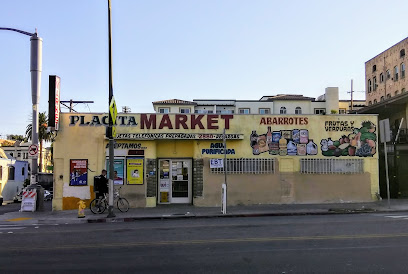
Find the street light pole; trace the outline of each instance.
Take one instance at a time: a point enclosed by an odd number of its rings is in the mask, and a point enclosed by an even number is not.
[[[0,30],[7,30],[17,32],[31,37],[30,40],[31,45],[30,54],[30,62],[31,82],[32,104],[32,116],[33,114],[32,123],[32,144],[38,148],[38,133],[39,129],[38,120],[38,111],[40,96],[41,81],[42,65],[42,38],[38,37],[37,32],[31,33],[16,29],[12,28],[6,28],[0,27]],[[31,173],[30,184],[37,184],[38,164],[38,158],[33,158],[31,166]]]
[[[114,147],[113,130],[113,126],[114,122],[110,108],[113,97],[112,60],[112,38],[111,31],[112,33],[111,26],[111,2],[112,1],[108,0],[108,17],[109,39],[109,100],[108,104],[109,108],[108,107],[109,113],[109,126],[108,130],[109,144],[109,196],[108,219],[116,216],[113,211],[113,191],[114,169]]]

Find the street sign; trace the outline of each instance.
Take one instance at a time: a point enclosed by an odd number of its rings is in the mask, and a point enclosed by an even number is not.
[[[391,135],[390,128],[389,119],[379,120],[380,134],[380,142],[382,143],[386,142],[390,142],[391,140]]]
[[[38,145],[33,144],[29,146],[28,153],[28,157],[29,159],[33,159],[38,158]]]
[[[115,100],[113,96],[112,97],[109,108],[113,123],[114,124],[116,124],[117,112],[117,108]]]

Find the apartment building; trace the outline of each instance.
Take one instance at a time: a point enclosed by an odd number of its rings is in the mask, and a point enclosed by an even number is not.
[[[406,38],[367,61],[365,65],[366,101],[367,106],[376,104],[406,92],[408,82],[406,79],[406,49],[408,49],[408,38]]]
[[[192,101],[186,101],[177,99],[173,99],[153,102],[153,106],[156,113],[181,113],[222,114],[314,114],[323,114],[327,113],[346,114],[353,110],[359,109],[365,106],[365,100],[354,100],[352,104],[350,100],[339,100],[339,92],[337,87],[327,87],[323,95],[316,98],[293,94],[280,94],[268,96],[263,96],[258,100],[213,99],[195,99]]]

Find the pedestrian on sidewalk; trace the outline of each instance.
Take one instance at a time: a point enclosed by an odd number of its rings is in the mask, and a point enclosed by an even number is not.
[[[104,168],[101,173],[101,175],[95,177],[94,184],[94,190],[97,196],[100,197],[109,192],[108,185],[107,172]]]

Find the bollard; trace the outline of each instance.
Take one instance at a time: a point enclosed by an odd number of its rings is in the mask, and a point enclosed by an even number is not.
[[[83,218],[85,217],[85,213],[84,211],[86,207],[86,205],[84,201],[82,200],[81,199],[78,203],[79,207],[78,208],[78,218]]]

